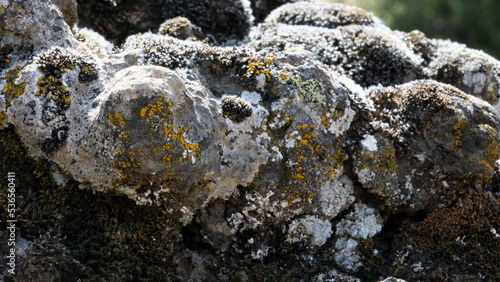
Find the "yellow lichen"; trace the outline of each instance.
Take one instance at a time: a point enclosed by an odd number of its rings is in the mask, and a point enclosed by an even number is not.
[[[3,112],[0,112],[0,126],[2,126],[5,121],[8,120],[8,116]]]
[[[26,85],[26,82],[24,81],[18,84],[15,83],[16,79],[17,79],[22,68],[20,66],[16,66],[11,70],[6,72],[6,74],[4,78],[6,82],[6,84],[2,91],[2,93],[5,97],[7,109],[10,106],[13,100],[19,97],[24,93]]]
[[[244,75],[244,77],[251,77],[251,76],[255,77],[260,74],[262,73],[266,75],[266,80],[270,82],[271,78],[270,74],[271,70],[270,68],[274,61],[276,57],[274,54],[270,53],[264,60],[265,61],[261,61],[258,59],[253,58],[249,64],[247,69]]]
[[[56,77],[51,75],[42,75],[38,80],[37,85],[38,87],[36,92],[35,97],[39,98],[41,97],[52,100],[55,102],[62,101],[66,104],[69,105],[71,101],[71,97],[70,93],[64,85],[61,78]]]
[[[291,74],[287,72],[281,71],[280,74],[281,79],[285,80],[289,78]]]
[[[167,140],[161,146],[157,145],[150,151],[163,163],[165,170],[154,182],[165,187],[175,182],[181,181],[182,177],[176,175],[173,166],[175,164],[184,165],[183,159],[188,158],[189,162],[193,162],[194,158],[200,158],[200,151],[198,143],[192,144],[186,141],[183,134],[187,131],[179,126],[174,125],[172,113],[171,109],[172,105],[172,101],[167,102],[164,95],[161,92],[157,97],[155,103],[149,104],[142,108],[139,114],[143,118],[150,124],[150,134],[153,139],[158,138],[162,140]],[[116,153],[113,167],[118,170],[121,176],[114,181],[115,185],[120,186],[126,186],[132,189],[137,189],[144,185],[152,185],[147,178],[137,176],[142,174],[142,164],[137,160],[147,158],[147,154],[143,146],[139,147],[139,152],[131,146],[131,140],[130,132],[124,130],[119,134],[119,138],[123,141],[124,147]],[[125,119],[117,112],[108,116],[111,121],[116,125],[125,126]],[[172,151],[175,145],[174,142],[178,142],[184,150],[183,156],[174,156]],[[204,189],[209,189],[209,182],[197,186],[203,185]],[[139,153],[139,157],[134,157],[135,153]],[[161,127],[164,131],[158,131]],[[191,126],[187,128],[190,130]]]
[[[210,190],[210,181],[208,181],[204,178],[202,178],[200,182],[196,183],[193,188],[200,190],[200,193],[202,193],[207,190]]]
[[[114,125],[124,127],[126,124],[125,120],[116,110],[114,115],[110,114],[108,116],[109,119]]]
[[[455,140],[453,144],[453,148],[451,149],[460,149],[460,148],[462,144],[463,131],[466,125],[466,120],[462,118],[455,122],[451,122],[453,128]],[[458,115],[459,117],[461,116],[459,115]]]
[[[384,174],[391,174],[396,171],[397,165],[395,151],[394,147],[386,141],[384,146],[380,149],[376,151],[368,151],[363,149],[358,152],[358,156],[362,160],[363,168],[367,169],[371,169],[376,168],[377,172]]]
[[[486,136],[487,144],[485,150],[486,151],[481,154],[481,158],[480,162],[484,164],[491,172],[494,170],[495,162],[499,159],[500,155],[500,142],[498,134],[496,130],[490,126],[486,125],[481,126],[486,129],[490,134]]]

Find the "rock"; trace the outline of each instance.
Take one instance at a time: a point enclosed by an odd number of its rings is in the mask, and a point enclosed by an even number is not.
[[[432,61],[430,66],[433,71],[432,78],[438,81],[450,84],[455,86],[466,93],[480,98],[495,106],[498,112],[500,108],[497,95],[500,83],[500,64],[495,59],[481,51],[469,49],[462,45],[453,44],[448,41],[437,41],[436,45],[438,48],[436,59]]]
[[[192,24],[188,19],[181,17],[176,17],[165,21],[160,27],[158,32],[162,35],[167,35],[181,39],[200,40],[204,39],[205,35],[201,32],[201,28],[197,26]]]
[[[265,22],[273,24],[281,23],[291,25],[303,25],[329,28],[333,29],[341,26],[354,25],[366,25],[368,26],[383,25],[382,21],[374,16],[373,14],[367,12],[362,9],[355,7],[337,3],[311,3],[307,5],[299,2],[297,3],[288,4],[276,9],[266,18]]]
[[[57,6],[63,15],[64,20],[69,27],[73,28],[77,21],[78,17],[77,1],[75,0],[65,1],[67,0],[51,0],[53,4]]]
[[[167,0],[133,1],[109,0],[107,1],[87,1],[80,3],[78,13],[79,25],[96,31],[105,36],[107,40],[119,44],[123,43],[127,36],[141,32],[145,32],[149,30],[157,30],[159,25],[166,20],[181,16],[188,19],[195,25],[200,27],[205,34],[210,34],[221,42],[243,38],[252,24],[254,19],[252,13],[250,0],[226,1],[181,1]]]
[[[41,52],[41,51],[53,46],[58,46],[71,48],[75,48],[79,45],[72,35],[70,28],[65,24],[61,11],[53,4],[48,0],[42,1],[30,1],[30,3],[24,3],[8,1],[4,1],[0,2],[0,32],[1,36],[0,43],[0,71],[14,67],[31,59],[32,54]]]
[[[38,265],[58,264],[49,270],[29,266],[43,279],[84,280],[154,280],[259,281],[263,280],[342,281],[386,281],[435,279],[474,280],[498,278],[498,213],[500,141],[500,116],[495,109],[498,85],[497,60],[453,42],[426,38],[423,33],[392,31],[369,12],[342,4],[290,3],[277,8],[255,27],[254,12],[259,22],[271,8],[290,1],[242,1],[227,2],[181,1],[109,1],[78,3],[79,24],[97,29],[67,25],[57,7],[44,0],[14,2],[0,2],[2,67],[0,78],[0,173],[17,172],[20,180],[16,192],[18,226],[23,236],[18,247],[43,254]],[[8,202],[6,185],[1,185],[0,202]],[[49,230],[48,244],[37,240]],[[104,38],[124,43],[116,47]],[[28,240],[35,243],[31,249],[23,247]],[[3,223],[7,213],[0,213]],[[53,248],[59,256],[49,254]]]
[[[380,281],[384,282],[405,282],[405,280],[397,278],[391,277],[389,277],[383,280]]]
[[[341,22],[339,27],[334,29],[320,28],[313,26],[279,24],[271,24],[267,23],[254,30],[250,36],[252,40],[247,46],[258,49],[269,47],[276,48],[288,53],[299,53],[310,54],[314,58],[331,67],[340,73],[346,75],[362,86],[367,86],[380,84],[387,85],[402,83],[413,80],[419,76],[419,66],[421,59],[411,52],[403,42],[389,31],[386,26],[370,26],[352,25],[346,26]],[[387,56],[394,59],[387,61]]]
[[[386,206],[403,206],[412,211],[421,209],[430,204],[433,208],[439,203],[442,196],[462,192],[470,186],[480,186],[492,176],[496,160],[500,157],[498,149],[499,140],[497,136],[499,121],[497,112],[485,102],[464,93],[453,87],[431,81],[418,81],[390,88],[372,88],[367,90],[375,105],[372,124],[375,134],[366,134],[354,153],[354,167],[360,181],[364,187],[385,200]]]
[[[253,13],[254,18],[255,16],[255,22],[258,23],[262,22],[270,12],[282,5],[287,3],[294,2],[303,1],[301,0],[251,0],[251,6]]]

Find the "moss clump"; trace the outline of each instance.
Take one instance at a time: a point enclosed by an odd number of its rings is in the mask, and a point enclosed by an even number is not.
[[[98,72],[94,64],[92,64],[83,62],[79,64],[81,71],[80,69],[79,75],[78,77],[80,82],[90,82],[96,80],[98,77]]]
[[[204,36],[200,28],[190,22],[187,18],[181,17],[174,17],[176,18],[169,19],[162,24],[159,29],[159,34],[163,35],[167,35],[181,39],[186,40],[195,39],[203,39]]]
[[[84,56],[76,54],[69,50],[56,47],[53,49],[39,55],[35,60],[35,61],[39,66],[42,71],[46,74],[57,76],[61,75],[69,69],[73,69],[77,66],[80,66],[79,80],[83,82],[87,82],[92,81],[98,78],[98,72],[96,67],[94,63],[88,62],[91,60]]]
[[[241,122],[247,117],[251,116],[252,112],[252,107],[241,100],[233,96],[226,96],[222,98],[222,112],[225,117],[230,119],[236,122]]]
[[[79,60],[77,56],[71,52],[65,49],[55,48],[47,52],[43,53],[36,58],[36,62],[44,73],[49,73],[56,74],[63,73],[67,71],[67,69],[73,69]]]
[[[459,275],[471,275],[475,280],[484,279],[488,281],[495,281],[500,279],[500,247],[498,235],[500,227],[500,201],[487,192],[481,192],[461,196],[447,207],[437,209],[424,221],[418,227],[408,228],[410,230],[396,238],[397,251],[401,255],[406,254],[404,259],[397,259],[393,267],[393,273],[405,279],[448,280]],[[415,264],[420,265],[424,271],[414,272],[413,270]],[[437,265],[435,261],[441,261]]]

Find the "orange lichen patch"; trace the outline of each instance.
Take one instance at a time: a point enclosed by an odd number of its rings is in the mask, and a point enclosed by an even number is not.
[[[123,118],[116,110],[114,115],[110,114],[108,116],[109,119],[114,125],[124,127],[126,124],[126,122],[124,118]]]
[[[266,75],[266,80],[269,81],[271,80],[270,71],[271,73],[270,67],[273,63],[276,57],[274,54],[270,53],[263,61],[258,60],[260,59],[252,58],[250,63],[244,75],[244,77],[251,77],[251,76],[255,77],[260,74],[262,73]]]
[[[3,79],[7,80],[6,81],[6,84],[1,93],[5,96],[6,103],[7,109],[11,104],[13,100],[21,96],[24,92],[26,87],[26,83],[25,81],[18,84],[15,83],[16,78],[17,79],[22,68],[19,66],[15,66],[12,70],[8,71]]]
[[[281,71],[280,74],[281,79],[284,80],[288,79],[290,76],[292,74],[287,72]]]
[[[336,174],[336,170],[340,169],[343,167],[343,163],[346,156],[346,154],[344,150],[340,145],[341,140],[342,138],[342,134],[341,136],[340,134],[335,136],[335,139],[337,143],[337,146],[335,147],[336,153],[332,156],[330,158],[334,164],[329,167],[329,171],[328,176],[329,174],[329,179],[333,181]]]
[[[304,202],[312,198],[313,197],[317,196],[317,193],[312,193],[308,195],[303,199]]]
[[[321,118],[321,123],[324,128],[329,129],[333,122],[334,122],[343,117],[345,111],[336,109],[333,113],[329,112],[325,115],[322,115]],[[342,130],[342,128],[339,128],[339,130]]]
[[[317,178],[311,178],[311,171],[317,171],[318,167],[318,151],[321,147],[318,141],[320,140],[319,136],[315,133],[315,126],[312,124],[302,124],[295,127],[300,131],[300,135],[293,137],[290,133],[287,137],[291,139],[294,138],[296,147],[292,151],[292,155],[296,154],[296,157],[294,166],[290,168],[289,175],[294,182],[295,191],[288,187],[285,188],[284,193],[290,207],[293,203],[304,202],[317,195],[314,193],[308,193],[308,182],[317,180]],[[310,169],[310,171],[306,171],[306,167]]]
[[[207,190],[210,190],[210,181],[208,181],[204,178],[202,178],[199,182],[195,184],[193,188],[201,190],[200,191],[200,193],[202,193]]]
[[[166,102],[164,95],[161,92],[158,96],[157,102],[154,104],[149,104],[141,110],[141,117],[148,116],[147,121],[152,123],[150,130],[150,136],[156,131],[158,125],[164,125],[164,137],[168,140],[176,140],[180,142],[184,150],[186,150],[187,156],[189,159],[193,156],[200,157],[200,149],[198,143],[191,144],[185,140],[183,134],[187,131],[180,126],[175,126],[173,122],[173,118],[171,109],[172,105],[172,101]],[[164,150],[170,150],[173,143],[169,142],[164,145]],[[152,117],[157,117],[158,121],[157,123],[151,122]],[[188,130],[192,127],[189,125]]]
[[[291,187],[286,187],[285,190],[286,198],[289,204],[287,205],[289,206],[293,205],[292,204],[303,196],[303,193],[297,190],[293,191],[289,188]]]

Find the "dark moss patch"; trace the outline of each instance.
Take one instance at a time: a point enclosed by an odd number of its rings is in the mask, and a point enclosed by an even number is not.
[[[225,96],[222,100],[222,111],[224,116],[236,122],[241,122],[247,117],[251,116],[252,112],[252,107],[241,100],[235,97],[231,96]]]
[[[443,280],[466,281],[466,279],[496,281],[500,279],[500,248],[499,239],[496,234],[500,228],[500,201],[487,192],[478,192],[461,196],[449,206],[435,210],[427,219],[418,225],[406,226],[406,232],[396,237],[395,245],[396,254],[392,269],[393,275],[411,280]],[[419,271],[414,271],[418,265]]]
[[[64,263],[52,266],[57,270],[59,281],[71,281],[63,278],[65,277],[90,281],[145,281],[144,277],[156,281],[173,281],[177,279],[171,275],[175,266],[172,262],[172,253],[179,238],[177,224],[171,222],[167,214],[155,207],[137,207],[135,203],[124,196],[118,196],[111,193],[103,194],[95,194],[91,191],[79,188],[79,184],[70,178],[64,187],[55,185],[51,171],[57,171],[57,166],[45,160],[36,161],[29,158],[13,127],[0,131],[0,174],[5,176],[9,172],[16,172],[17,183],[16,196],[18,223],[21,236],[29,240],[34,240],[43,236],[51,236],[53,243],[60,247],[55,250],[65,248],[69,250],[71,257],[65,252],[57,252],[51,255],[58,257],[55,261],[63,261]],[[0,177],[0,229],[5,230],[6,211],[5,206],[7,181],[5,177]],[[39,256],[35,259],[42,261],[50,261],[48,252],[47,257]],[[68,260],[79,267],[66,268]],[[4,264],[4,258],[0,258],[0,263]],[[0,232],[0,237],[5,236]]]
[[[98,77],[98,71],[95,66],[96,65],[92,64],[83,62],[79,64],[79,65],[81,69],[78,77],[80,82],[90,82],[96,80]]]
[[[183,40],[187,39],[192,40],[190,39],[201,40],[205,38],[205,37],[200,28],[190,22],[187,18],[181,17],[176,17],[166,21],[160,26],[159,33],[162,35],[167,35],[178,38]]]
[[[36,62],[41,70],[46,74],[54,76],[59,76],[66,72],[69,69],[73,69],[77,66],[80,66],[79,80],[83,82],[87,82],[92,81],[98,78],[98,72],[96,67],[94,63],[89,62],[89,58],[72,52],[66,49],[59,48],[55,48],[51,50],[41,54],[36,58]]]

